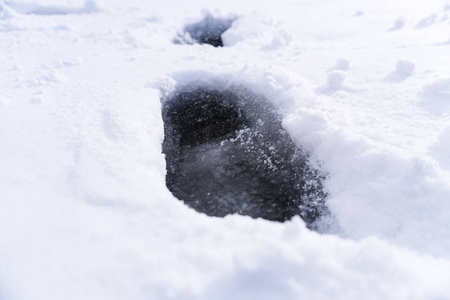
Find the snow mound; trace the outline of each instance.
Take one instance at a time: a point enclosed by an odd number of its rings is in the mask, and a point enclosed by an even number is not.
[[[432,144],[431,150],[430,148],[432,154],[439,162],[442,167],[448,170],[450,170],[450,126],[446,126],[441,132],[437,140],[433,146]]]
[[[17,16],[14,10],[5,4],[5,3],[0,1],[0,20],[4,20],[11,19]]]
[[[420,29],[422,29],[430,26],[434,24],[438,21],[438,16],[436,13],[432,13],[427,17],[420,20],[418,22],[415,27],[415,28]]]
[[[413,74],[415,67],[414,63],[411,62],[406,60],[398,60],[396,64],[396,69],[391,73],[386,76],[384,80],[388,82],[393,82],[395,83],[402,82]]]
[[[342,88],[345,78],[346,75],[345,72],[338,70],[334,71],[331,71],[328,75],[326,85],[330,90],[337,90]]]
[[[430,84],[425,86],[419,94],[421,96],[422,100],[421,104],[429,111],[435,114],[440,115],[444,115],[449,113],[450,107],[450,78],[446,78],[444,79],[439,79]]]
[[[394,23],[392,27],[387,31],[394,31],[399,30],[403,28],[405,26],[406,22],[405,18],[401,17],[399,17]]]
[[[450,102],[450,78],[446,78],[448,79],[440,79],[425,87],[423,91],[426,95],[427,97]]]
[[[264,14],[255,13],[242,16],[234,22],[232,27],[224,33],[222,37],[225,45],[228,46],[234,46],[239,44],[241,46],[248,45],[264,51],[276,51],[282,49],[290,44],[293,39],[292,35],[283,26],[283,21],[266,15]]]
[[[339,58],[336,62],[335,67],[334,65],[333,69],[338,70],[345,71],[349,69],[350,67],[350,63],[347,59],[341,58]]]

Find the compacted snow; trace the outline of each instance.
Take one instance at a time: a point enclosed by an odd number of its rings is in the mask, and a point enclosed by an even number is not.
[[[373,299],[450,299],[450,59],[450,1],[278,0],[273,2],[197,0],[188,1],[0,0],[0,82],[0,299]],[[322,174],[326,209],[314,227],[304,222],[299,213],[284,223],[237,214],[215,217],[198,212],[174,197],[166,186],[166,158],[163,153],[164,127],[162,108],[181,90],[202,88],[210,91],[245,90],[262,111],[269,107],[283,128],[278,131],[308,157],[308,168]],[[263,134],[266,125],[255,120]],[[235,144],[238,136],[226,137]]]

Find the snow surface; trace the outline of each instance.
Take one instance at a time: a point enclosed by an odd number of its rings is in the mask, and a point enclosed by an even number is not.
[[[1,57],[0,130],[0,299],[450,299],[450,79],[449,62],[450,3],[442,0],[429,1],[285,0],[263,2],[230,0],[105,1],[0,0]],[[163,129],[160,99],[179,86],[198,84],[219,87],[238,84],[274,103],[292,140],[311,153],[320,168],[327,172],[328,205],[336,221],[325,235],[308,230],[300,217],[282,224],[235,215],[215,219],[198,213],[174,198],[165,186],[165,159],[161,152]],[[186,25],[199,22],[207,12],[219,18],[238,17],[222,36],[225,47],[173,44]]]

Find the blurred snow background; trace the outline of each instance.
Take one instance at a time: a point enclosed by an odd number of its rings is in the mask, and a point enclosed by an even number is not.
[[[0,299],[449,299],[450,291],[450,76],[448,55],[450,44],[450,1],[376,1],[287,0],[260,2],[190,0],[186,1],[108,1],[4,0],[0,2],[0,80]],[[329,235],[310,232],[299,218],[282,224],[240,216],[211,218],[193,211],[172,196],[165,186],[165,161],[160,149],[163,136],[160,96],[176,86],[200,83],[211,85],[241,85],[274,103],[294,141],[309,150],[329,176],[325,186],[329,193],[328,204],[339,225]],[[200,21],[207,12],[219,18],[237,18],[223,36],[224,48],[201,45],[179,45],[172,42],[185,26]]]

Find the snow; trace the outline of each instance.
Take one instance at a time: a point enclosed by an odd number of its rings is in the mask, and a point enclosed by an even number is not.
[[[348,70],[350,66],[350,62],[346,59],[342,58],[339,58],[336,62],[336,64],[333,69],[345,71]]]
[[[447,125],[441,132],[435,143],[430,147],[430,151],[432,156],[438,161],[441,167],[445,170],[449,170],[450,166],[450,142],[449,144],[450,138],[450,127]]]
[[[57,5],[43,5],[36,3],[23,3],[11,1],[4,1],[3,7],[5,4],[20,14],[47,15],[55,15],[78,14],[84,14],[95,13],[99,11],[99,9],[95,1],[91,0],[85,0],[83,7],[73,7],[66,5],[61,6]]]
[[[331,89],[333,90],[337,90],[343,87],[343,85],[345,78],[346,75],[344,71],[337,70],[333,70],[328,74],[326,86]]]
[[[0,119],[0,299],[350,299],[448,299],[450,292],[450,95],[448,62],[449,3],[444,1],[379,1],[281,0],[276,2],[208,1],[106,1],[0,0],[1,69]],[[160,102],[178,87],[203,85],[220,90],[239,85],[273,104],[293,142],[309,153],[315,166],[326,172],[327,204],[333,217],[322,220],[326,233],[312,232],[298,216],[284,224],[237,215],[215,218],[198,213],[174,197],[165,186],[166,162],[161,150],[164,133]],[[208,12],[215,18],[235,21],[222,36],[224,47],[172,43],[187,25],[199,22]]]
[[[414,63],[411,62],[406,60],[399,60],[397,62],[395,70],[387,76],[385,77],[385,81],[396,82],[400,82],[406,79],[412,75],[415,67]]]
[[[405,25],[406,21],[403,17],[399,17],[395,22],[391,29],[388,31],[393,31],[402,29]]]

